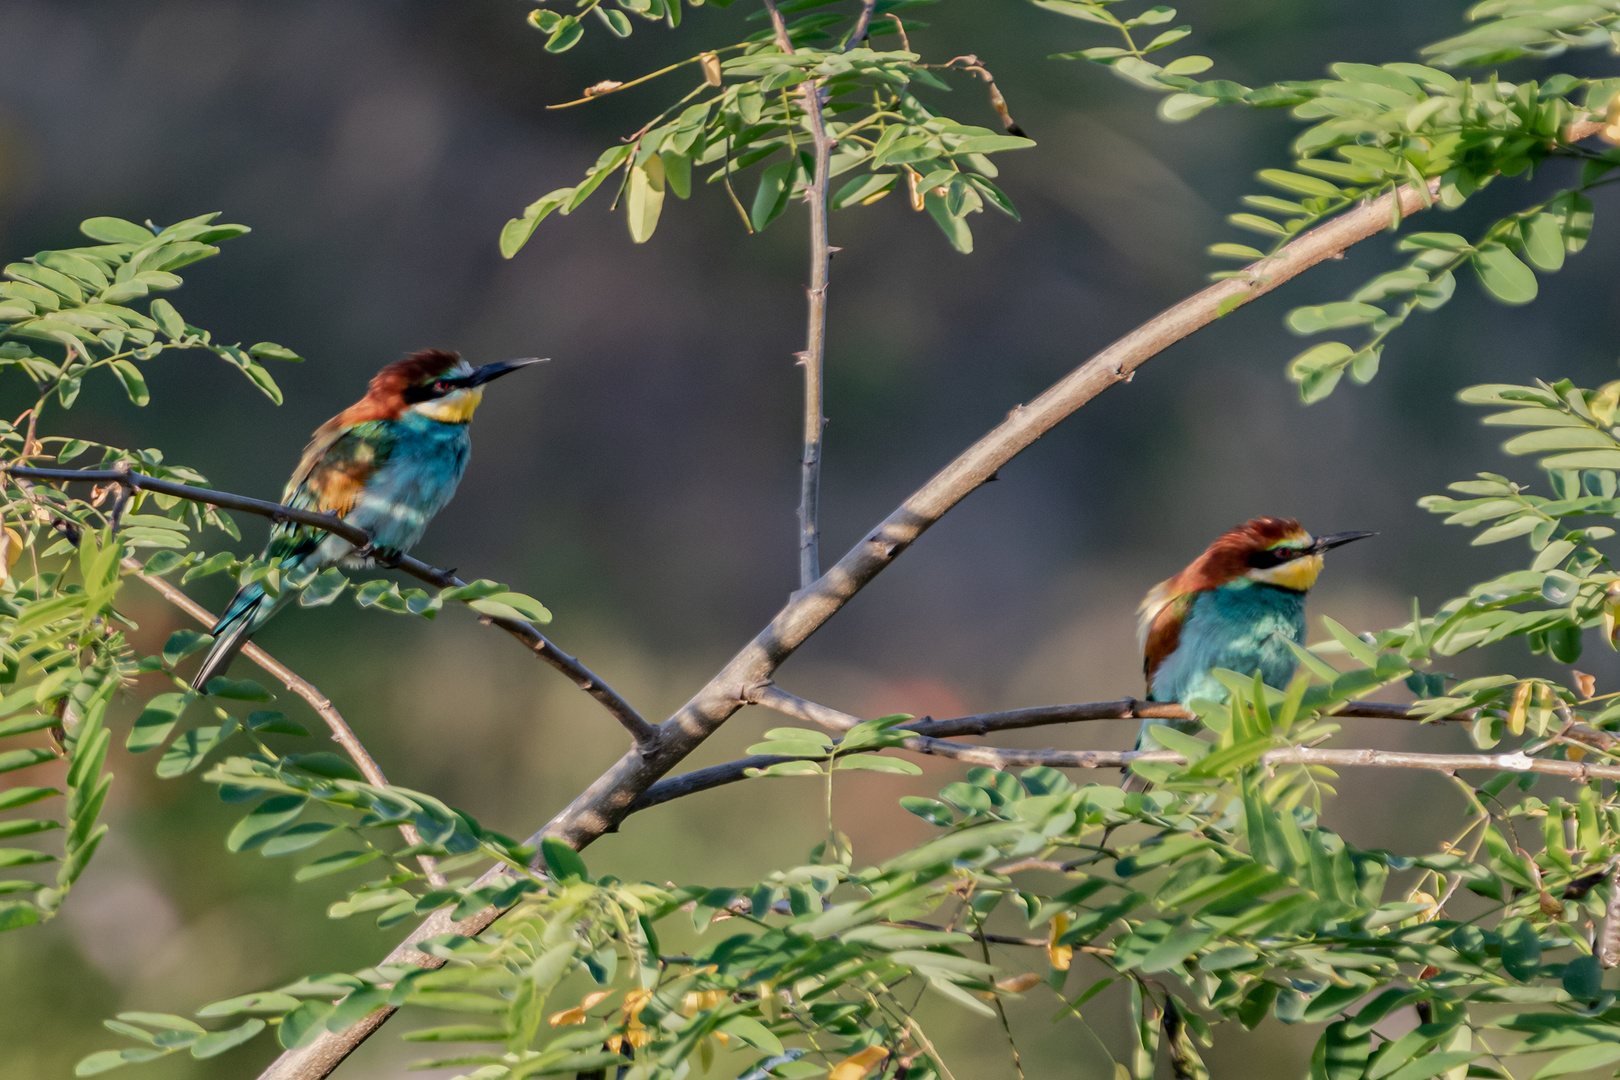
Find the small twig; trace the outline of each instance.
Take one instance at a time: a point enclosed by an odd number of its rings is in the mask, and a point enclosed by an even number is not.
[[[118,483],[134,490],[148,491],[224,508],[250,513],[277,521],[292,521],[326,531],[347,541],[358,550],[369,548],[370,538],[364,531],[338,517],[258,499],[170,482],[132,471],[45,469],[0,464],[0,475],[20,480],[42,480],[64,482]],[[657,730],[612,688],[572,656],[559,649],[528,621],[483,615],[479,620],[498,627],[528,646],[534,654],[564,674],[600,703],[630,733],[638,748],[646,749],[658,740]],[[441,589],[463,587],[466,583],[455,575],[405,555],[382,563]]]
[[[331,730],[333,740],[342,747],[368,782],[377,787],[388,787],[389,783],[385,775],[331,701],[312,684],[272,657],[259,646],[250,642],[242,648],[242,655],[283,684],[287,689],[306,701]],[[211,627],[217,623],[216,617],[174,585],[159,577],[147,573],[139,562],[132,558],[125,558],[120,562],[124,570],[138,578],[161,595],[164,599],[206,627]],[[417,859],[434,887],[441,887],[447,882],[431,855],[421,854]],[[413,824],[405,823],[398,827],[408,845],[421,844],[421,838]]]
[[[871,20],[875,10],[876,0],[864,0],[863,7],[856,24],[843,47],[843,51],[847,52],[858,46],[865,37]]]
[[[729,131],[725,137],[725,149],[723,173],[724,186],[732,204],[741,218],[747,232],[751,235],[755,232],[750,216],[737,195],[731,182],[731,165],[730,136]]]
[[[771,22],[776,42],[779,48],[784,54],[793,55],[795,51],[791,43],[785,23],[781,14],[773,0],[761,0]]]
[[[1026,137],[1024,132],[1011,116],[1005,100],[998,88],[991,73],[982,64],[976,56],[970,54],[953,58],[942,67],[949,68],[960,64],[959,70],[978,74],[987,85],[991,105],[999,117],[1004,128],[1011,136]]]
[[[1010,1021],[1001,994],[992,994],[993,1002],[1009,1047],[1018,1080],[1026,1080],[1018,1047],[1010,1025]],[[972,911],[976,931],[974,935],[980,943],[983,962],[987,967],[992,966],[989,945],[989,935],[985,932],[982,919],[976,909]]]
[[[894,22],[898,34],[901,40],[902,50],[906,52],[911,52],[909,42],[902,19],[891,12],[886,14],[886,17]]]
[[[683,60],[623,83],[616,83],[610,87],[599,89],[593,88],[580,98],[561,103],[545,106],[549,110],[557,110],[577,106],[642,84],[692,63],[702,63],[704,57],[746,47],[746,45],[735,45],[706,51],[696,56]]]

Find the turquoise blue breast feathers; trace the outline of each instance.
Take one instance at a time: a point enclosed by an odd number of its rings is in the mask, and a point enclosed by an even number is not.
[[[372,541],[361,551],[345,540],[304,524],[284,523],[274,526],[262,557],[280,562],[287,577],[300,581],[330,566],[356,567],[373,563],[374,557],[404,554],[420,539],[430,520],[451,500],[471,455],[468,426],[489,381],[538,361],[534,358],[472,367],[454,353],[427,349],[385,367],[371,380],[365,397],[317,429],[281,498],[285,505],[336,515],[361,528]],[[200,690],[223,671],[256,631],[296,592],[289,588],[273,599],[257,582],[239,590],[211,632],[215,640],[192,684]]]
[[[1250,676],[1258,672],[1269,686],[1283,687],[1292,679],[1298,662],[1288,644],[1304,644],[1305,601],[1322,568],[1324,552],[1374,533],[1350,532],[1314,537],[1292,519],[1261,517],[1221,535],[1188,568],[1152,589],[1139,609],[1139,641],[1142,648],[1148,700],[1186,705],[1197,699],[1224,701],[1229,692],[1211,673],[1219,667]],[[1156,746],[1147,728],[1166,721],[1144,721],[1138,746]],[[1171,722],[1180,729],[1193,730],[1196,722]]]

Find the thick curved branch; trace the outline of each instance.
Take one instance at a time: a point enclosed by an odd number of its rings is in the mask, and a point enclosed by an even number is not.
[[[242,655],[283,684],[287,689],[306,701],[328,726],[334,740],[343,748],[368,782],[378,787],[390,786],[385,775],[331,701],[312,684],[272,657],[256,644],[250,642],[242,648]],[[141,564],[132,557],[121,560],[122,568],[156,591],[166,600],[206,627],[216,625],[217,617],[170,583],[154,575],[147,574]],[[434,887],[442,887],[447,881],[430,855],[418,855],[418,861]],[[407,844],[416,845],[422,841],[413,824],[406,823],[398,827]]]
[[[142,490],[265,517],[277,522],[292,521],[329,532],[360,548],[368,547],[371,539],[364,531],[338,517],[220,491],[188,486],[124,470],[88,470],[48,469],[0,464],[0,473],[25,481],[116,483],[133,490]],[[639,746],[657,739],[657,731],[618,693],[575,658],[562,651],[527,621],[480,615],[480,620],[507,632],[595,699],[628,731]],[[457,576],[405,555],[393,560],[377,560],[382,564],[440,588],[457,588],[467,584]]]
[[[635,746],[529,839],[529,843],[551,835],[579,850],[615,827],[666,773],[692,752],[740,708],[753,688],[765,685],[788,657],[938,520],[1053,427],[1108,388],[1132,378],[1138,366],[1229,312],[1387,228],[1395,205],[1403,218],[1427,208],[1432,197],[1409,186],[1368,202],[1308,232],[1249,268],[1249,274],[1221,281],[1181,301],[1088,359],[1028,404],[1015,407],[1003,421],[933,476],[810,587],[797,590],[772,620],[660,728],[656,744]],[[386,1007],[341,1032],[325,1032],[305,1047],[286,1052],[262,1074],[260,1080],[317,1080],[326,1076],[393,1013]],[[501,915],[491,908],[456,923],[443,908],[424,921],[384,960],[438,967],[444,962],[414,950],[413,944],[440,933],[478,934]],[[1571,140],[1590,136],[1601,125],[1591,124],[1568,133]]]

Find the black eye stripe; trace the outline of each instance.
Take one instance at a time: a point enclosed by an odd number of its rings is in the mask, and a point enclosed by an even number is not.
[[[1279,547],[1254,552],[1249,555],[1248,562],[1251,567],[1257,569],[1266,569],[1271,568],[1298,557],[1304,553],[1301,549],[1286,547]]]
[[[413,404],[445,396],[461,388],[456,377],[444,377],[427,384],[407,388],[402,395],[407,403]]]

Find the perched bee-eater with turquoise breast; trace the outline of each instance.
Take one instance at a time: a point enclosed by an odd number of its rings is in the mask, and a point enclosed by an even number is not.
[[[1292,679],[1298,662],[1288,643],[1304,644],[1306,596],[1322,569],[1326,550],[1376,534],[1369,532],[1343,532],[1315,538],[1292,519],[1260,517],[1222,534],[1189,567],[1150,590],[1139,610],[1139,634],[1149,701],[1188,705],[1195,699],[1226,701],[1228,690],[1212,675],[1213,669],[1227,669],[1251,676],[1257,671],[1267,685],[1281,688]],[[1167,721],[1144,721],[1138,747],[1155,746],[1148,725]],[[1194,722],[1171,722],[1179,729],[1193,730]]]
[[[426,349],[386,366],[370,381],[367,395],[317,429],[281,498],[284,505],[334,515],[362,529],[372,540],[361,550],[339,537],[304,524],[286,522],[274,526],[262,558],[280,561],[284,571],[297,580],[332,566],[358,567],[406,552],[420,539],[430,519],[449,502],[465,470],[470,455],[469,423],[480,402],[485,383],[540,360],[533,358],[472,367],[453,352]],[[222,673],[247,641],[296,591],[288,588],[272,598],[258,582],[241,588],[211,632],[215,640],[192,684],[204,690],[209,680]]]

